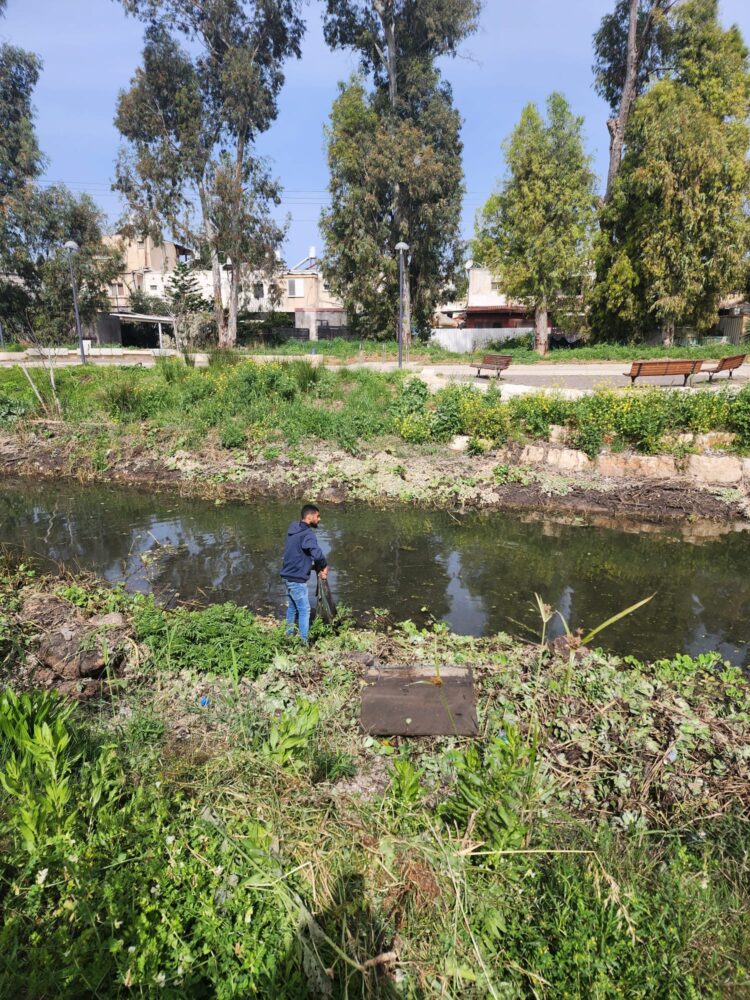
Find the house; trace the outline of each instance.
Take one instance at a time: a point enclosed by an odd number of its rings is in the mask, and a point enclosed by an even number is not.
[[[332,337],[345,330],[347,323],[347,319],[342,301],[333,294],[323,276],[316,254],[315,247],[310,247],[308,256],[282,274],[280,280],[281,299],[277,311],[294,315],[294,325],[296,329],[308,329],[311,340]]]
[[[311,247],[308,255],[291,269],[283,269],[281,264],[278,278],[260,273],[244,283],[240,299],[240,310],[260,317],[271,312],[288,314],[290,322],[297,328],[309,329],[311,339],[333,335],[346,326],[346,317],[341,300],[332,295],[322,275],[315,249]],[[124,313],[131,311],[131,294],[136,291],[155,298],[167,299],[171,275],[178,262],[187,262],[195,256],[190,249],[167,239],[157,246],[150,237],[130,238],[120,232],[106,239],[109,245],[117,247],[123,255],[124,265],[122,272],[108,290],[111,312]],[[208,303],[214,300],[213,273],[207,269],[195,269],[193,274],[199,290]],[[222,300],[226,306],[229,301],[231,261],[222,266],[221,284]]]
[[[109,286],[108,293],[111,309],[115,312],[130,310],[130,295],[134,290],[150,296],[164,297],[164,275],[173,270],[178,262],[191,260],[193,254],[192,250],[175,242],[166,240],[158,245],[148,236],[137,238],[129,238],[122,232],[104,238],[104,243],[109,246],[118,249],[122,255],[124,263],[123,270],[116,280]]]
[[[468,289],[465,316],[465,328],[470,329],[483,329],[505,330],[522,328],[528,330],[534,327],[534,315],[527,307],[510,300],[502,293],[498,279],[486,268],[473,265],[471,261],[467,267],[468,275]]]
[[[534,317],[527,307],[510,300],[501,292],[499,282],[488,269],[468,262],[466,266],[468,281],[465,303],[453,302],[439,306],[431,339],[446,349],[458,352],[470,352],[485,345],[522,337],[534,330]]]

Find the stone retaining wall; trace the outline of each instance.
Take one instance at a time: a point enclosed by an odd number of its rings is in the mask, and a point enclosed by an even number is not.
[[[604,453],[592,460],[582,451],[552,444],[529,444],[519,452],[506,450],[506,456],[524,464],[537,465],[544,464],[560,472],[596,472],[610,478],[688,479],[698,483],[731,486],[750,485],[750,459],[731,455],[691,454],[679,459],[671,455],[643,455],[627,453]]]

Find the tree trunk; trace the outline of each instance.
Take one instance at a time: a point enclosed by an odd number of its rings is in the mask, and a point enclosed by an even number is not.
[[[218,347],[227,347],[227,324],[224,310],[222,292],[222,274],[221,265],[217,253],[212,245],[211,253],[213,284],[214,306],[214,313],[217,330],[218,342]]]
[[[396,27],[393,0],[374,0],[373,6],[380,20],[384,35],[385,47],[384,55],[388,76],[389,102],[392,114],[392,125],[395,121],[395,114],[398,92],[396,36]],[[403,297],[403,342],[406,347],[411,344],[411,300],[408,261],[405,259]],[[397,180],[394,185],[394,210],[392,235],[395,244],[403,240],[408,243],[408,233],[402,233],[403,215],[401,205],[401,186]]]
[[[226,347],[233,348],[237,346],[237,324],[239,307],[240,273],[239,264],[234,263],[230,275],[230,283],[229,306],[228,321],[226,335]]]
[[[545,300],[542,304],[536,306],[535,311],[535,337],[534,350],[542,356],[545,356],[548,352],[548,344],[549,334],[547,304]]]
[[[617,117],[609,120],[607,124],[610,134],[609,164],[605,202],[610,199],[613,187],[621,166],[625,133],[631,110],[637,94],[639,66],[644,46],[639,46],[637,33],[639,0],[630,0],[629,19],[626,65],[626,74]]]
[[[406,252],[404,258],[404,287],[403,291],[404,299],[403,322],[403,330],[404,344],[409,350],[411,346],[412,324],[411,294],[409,256]]]
[[[674,345],[675,323],[671,321],[664,324],[662,328],[662,345],[665,347],[671,347]]]
[[[207,195],[205,190],[201,185],[199,192],[204,228],[209,244],[211,259],[213,291],[214,316],[217,331],[218,343],[220,347],[226,346],[227,333],[222,294],[222,277],[221,266],[214,240],[214,229],[211,222]]]
[[[237,324],[239,308],[239,294],[241,279],[241,256],[239,252],[239,239],[232,248],[232,268],[230,272],[229,310],[224,347],[233,348],[237,346]],[[244,133],[240,132],[237,138],[237,144],[235,158],[234,191],[233,193],[239,218],[243,195],[243,180],[246,137]]]
[[[397,77],[396,28],[393,0],[374,0],[373,6],[381,22],[385,39],[385,59],[388,76],[389,88],[389,101],[392,109],[394,109],[398,92]]]

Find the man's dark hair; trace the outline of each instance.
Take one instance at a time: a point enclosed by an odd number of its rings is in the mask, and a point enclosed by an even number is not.
[[[302,508],[300,516],[300,520],[304,521],[306,517],[310,514],[319,513],[319,509],[316,505],[310,504],[305,504]]]

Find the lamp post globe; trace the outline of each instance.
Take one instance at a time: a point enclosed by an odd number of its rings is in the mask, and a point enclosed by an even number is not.
[[[86,362],[78,304],[77,290],[73,268],[73,255],[79,250],[79,246],[74,240],[69,240],[63,245],[68,255],[70,278],[72,291],[75,320],[78,339],[81,362],[84,366]]]

